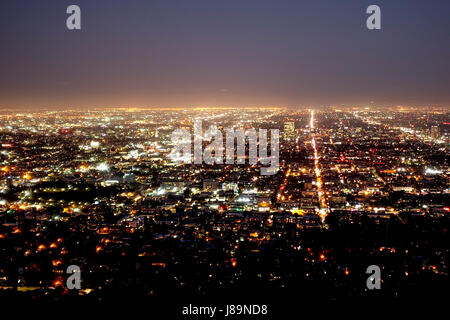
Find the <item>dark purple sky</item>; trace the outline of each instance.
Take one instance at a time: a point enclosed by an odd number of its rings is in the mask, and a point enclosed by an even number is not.
[[[244,106],[267,105],[284,106],[354,104],[411,105],[431,105],[450,106],[450,0],[444,0],[313,0],[145,0],[45,0],[39,1],[1,0],[0,8],[0,106],[6,108],[127,106]],[[365,29],[366,9],[369,4],[378,4],[382,11],[382,31],[372,31]],[[82,31],[66,30],[66,7],[77,3],[82,9]]]

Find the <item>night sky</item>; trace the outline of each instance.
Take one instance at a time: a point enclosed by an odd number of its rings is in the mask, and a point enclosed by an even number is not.
[[[180,106],[282,106],[367,105],[372,101],[377,105],[450,106],[450,0],[444,0],[315,0],[157,0],[104,0],[41,0],[0,0],[0,107],[9,108],[131,106],[135,107]],[[66,27],[66,7],[71,4],[80,5],[82,12],[82,31],[69,31]],[[382,30],[367,30],[365,9],[372,4],[380,5],[382,13]]]

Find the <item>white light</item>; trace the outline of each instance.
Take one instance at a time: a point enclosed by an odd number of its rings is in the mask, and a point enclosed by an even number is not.
[[[250,199],[249,198],[244,196],[245,197],[241,197],[237,199],[237,202],[250,202]]]
[[[103,163],[98,164],[96,168],[97,170],[102,171],[108,171],[109,169],[109,168],[108,164],[103,162]]]
[[[434,175],[437,174],[442,174],[442,171],[436,169],[430,168],[426,168],[425,173],[426,174]]]
[[[133,150],[129,152],[129,156],[133,158],[138,158],[139,154],[138,150]]]

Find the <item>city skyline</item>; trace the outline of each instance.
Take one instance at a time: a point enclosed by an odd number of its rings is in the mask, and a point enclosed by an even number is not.
[[[435,301],[448,298],[449,217],[449,180],[450,112],[370,110],[336,111],[269,109],[235,109],[138,110],[116,109],[107,110],[0,113],[0,301],[69,302],[73,301],[112,302],[114,297],[123,301],[157,303],[159,298],[165,299],[175,317],[196,299],[212,298],[217,309],[231,296],[241,303],[264,304],[272,314],[278,314],[277,306],[291,311],[301,305],[309,308],[312,301],[327,306],[358,302],[379,305]],[[279,161],[275,175],[261,175],[262,163],[252,163],[250,138],[244,157],[237,152],[235,161],[223,163],[183,163],[169,156],[174,147],[173,131],[184,129],[205,141],[213,125],[244,130],[271,128],[280,130]],[[378,269],[380,287],[366,281],[372,268]],[[75,270],[81,280],[76,287],[65,270]],[[195,132],[195,119],[202,119],[201,131]],[[283,297],[283,303],[275,303],[275,297]]]
[[[450,0],[228,0],[41,0],[2,0],[0,6],[0,304],[12,310],[16,303],[38,315],[37,307],[51,305],[51,314],[62,315],[75,308],[85,313],[124,310],[129,314],[142,308],[153,318],[169,319],[206,318],[254,319],[289,319],[308,310],[322,314],[342,305],[347,313],[357,314],[355,305],[368,311],[419,306],[432,313],[438,305],[445,306],[450,296]]]

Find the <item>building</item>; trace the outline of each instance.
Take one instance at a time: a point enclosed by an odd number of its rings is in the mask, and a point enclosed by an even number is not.
[[[286,140],[290,140],[295,138],[295,123],[290,121],[284,123],[284,139]]]
[[[440,136],[440,131],[438,126],[432,126],[431,129],[431,135],[432,139],[438,139]]]

